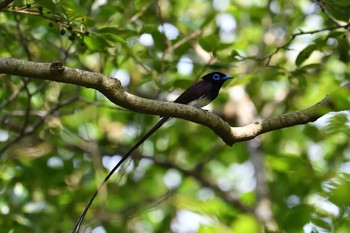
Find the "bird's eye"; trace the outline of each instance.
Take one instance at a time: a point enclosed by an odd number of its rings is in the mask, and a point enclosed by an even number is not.
[[[215,73],[212,78],[215,80],[219,80],[220,79],[220,75],[216,73]]]

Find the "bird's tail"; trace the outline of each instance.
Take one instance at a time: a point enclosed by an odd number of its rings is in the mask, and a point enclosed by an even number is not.
[[[113,168],[108,174],[98,188],[92,197],[79,218],[74,228],[73,233],[78,233],[85,216],[88,210],[95,198],[98,194],[104,185],[118,168],[122,165],[125,160],[130,157],[131,154],[148,138],[156,131],[167,121],[171,118],[169,117],[162,117],[158,122],[156,125],[155,124],[151,130],[150,130],[135,144],[122,158]]]

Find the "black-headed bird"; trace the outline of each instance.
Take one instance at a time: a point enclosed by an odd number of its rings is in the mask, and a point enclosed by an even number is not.
[[[183,92],[174,102],[177,103],[189,105],[199,108],[201,108],[207,105],[215,99],[218,95],[221,88],[225,81],[232,78],[232,77],[219,72],[213,72],[203,76],[201,80],[195,83]],[[73,233],[77,233],[88,210],[93,201],[103,186],[108,180],[111,176],[133,152],[168,120],[171,118],[164,115],[153,128],[148,131],[122,158],[107,175],[104,180],[99,187],[90,200],[77,222],[73,231]]]

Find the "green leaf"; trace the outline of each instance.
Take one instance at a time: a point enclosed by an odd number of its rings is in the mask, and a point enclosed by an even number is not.
[[[201,47],[205,50],[209,52],[212,52],[218,49],[220,44],[220,41],[217,35],[216,34],[212,34],[212,35],[205,37],[199,39],[199,43]]]
[[[108,41],[114,43],[121,43],[126,44],[126,40],[120,36],[122,34],[130,36],[135,35],[136,33],[130,30],[121,30],[117,27],[105,27],[100,29],[95,33],[99,34],[100,37],[103,38]]]
[[[298,86],[302,88],[305,88],[307,85],[307,80],[305,75],[299,75],[297,79],[298,81]]]
[[[350,58],[349,54],[350,46],[346,38],[339,38],[338,41],[338,45],[339,57],[342,62],[347,63],[349,62]]]
[[[334,109],[336,109],[340,111],[342,110],[346,110],[350,108],[350,98],[349,100],[350,91],[346,89],[340,89],[332,93],[332,97],[335,107],[334,105]]]
[[[332,232],[331,228],[330,230],[330,224],[325,220],[327,219],[321,218],[314,218],[313,220],[312,218],[312,223],[323,230],[322,232]],[[318,231],[311,231],[314,232],[320,232]]]
[[[215,52],[215,56],[220,59],[220,61],[227,63],[234,62],[238,60],[239,60],[239,55],[238,51],[234,50],[233,50],[230,52],[226,50],[221,50],[223,51],[219,51]]]
[[[136,31],[125,29],[121,29],[117,27],[103,27],[97,31],[97,33],[102,34],[109,34],[117,36],[122,40],[125,41],[126,38],[129,37],[134,36],[138,36],[138,33]]]
[[[233,232],[242,233],[248,233],[259,232],[259,225],[257,219],[250,215],[245,215],[241,214],[232,224],[232,228]]]
[[[231,50],[230,56],[233,57],[240,56],[239,52],[236,50]]]
[[[304,128],[303,133],[307,136],[312,140],[315,142],[318,142],[322,140],[324,136],[324,133],[320,130],[316,126],[311,124],[306,124]]]
[[[84,25],[88,27],[92,27],[95,26],[96,22],[95,24],[95,20],[90,17],[85,16],[81,18],[81,23],[82,21]]]
[[[97,51],[101,52],[106,50],[108,47],[112,47],[113,46],[109,44],[106,39],[98,36],[89,36],[84,38],[84,42],[90,50]]]
[[[56,4],[51,0],[36,0],[36,2],[52,12],[56,12]]]
[[[339,206],[349,206],[350,204],[350,200],[348,197],[348,193],[350,186],[350,184],[349,177],[344,176],[346,177],[338,178],[336,186],[332,192],[330,197],[330,201]]]
[[[289,227],[295,230],[297,230],[303,227],[306,223],[310,221],[310,215],[312,214],[313,208],[309,206],[304,204],[300,204],[290,209],[289,210],[286,217],[285,222],[286,225],[289,225]]]
[[[296,59],[296,62],[295,62],[297,66],[300,66],[305,60],[309,58],[309,57],[312,53],[313,51],[317,49],[317,46],[314,44],[310,44],[312,45],[309,45],[300,52]]]
[[[106,39],[108,41],[114,43],[122,43],[126,44],[126,41],[122,38],[116,35],[112,34],[103,34],[105,35],[101,35],[101,37]]]
[[[339,38],[344,36],[344,32],[340,31],[332,31],[328,34],[327,38]]]
[[[315,69],[319,69],[321,65],[322,64],[316,63],[311,63],[313,64],[308,64],[299,68],[299,70],[307,71]]]
[[[342,132],[347,133],[348,133],[349,129],[349,128],[347,125],[348,119],[347,115],[346,115],[342,113],[337,113],[328,120],[326,128],[328,132],[334,134]]]
[[[157,30],[153,30],[151,34],[155,42],[155,48],[156,48],[161,51],[163,51],[164,50],[166,46],[165,41],[165,36]]]
[[[337,5],[342,6],[349,6],[350,5],[349,0],[337,0],[336,3]],[[333,0],[332,3],[334,2]]]
[[[348,10],[350,6],[350,4],[348,0],[336,0],[338,1],[330,0],[326,0],[325,3],[327,7],[327,11],[335,18],[338,20],[347,21],[349,20],[349,15]]]

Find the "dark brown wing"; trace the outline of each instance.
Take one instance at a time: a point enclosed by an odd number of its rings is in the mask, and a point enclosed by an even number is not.
[[[187,104],[202,97],[208,93],[210,93],[211,92],[213,87],[211,83],[205,80],[201,80],[191,86],[182,93],[174,102],[176,103]]]

